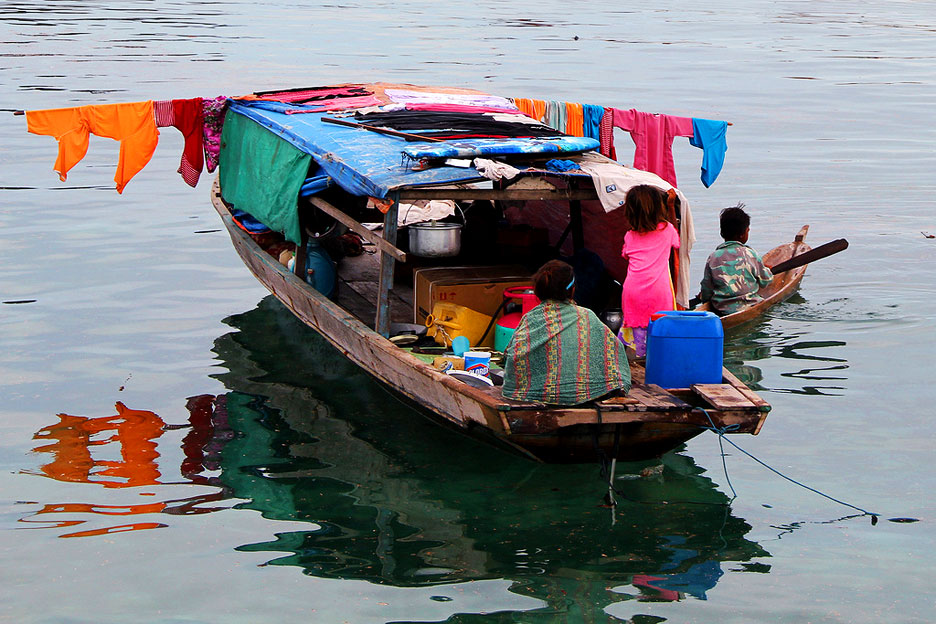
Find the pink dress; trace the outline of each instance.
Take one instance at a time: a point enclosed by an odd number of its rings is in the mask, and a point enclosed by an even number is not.
[[[675,187],[677,186],[672,148],[674,136],[693,137],[694,133],[692,118],[680,117],[640,112],[633,109],[627,110],[613,109],[613,125],[629,132],[636,146],[633,164],[634,168],[655,173]]]
[[[627,274],[624,282],[622,295],[623,325],[632,328],[647,327],[652,313],[676,309],[669,268],[670,250],[680,246],[679,236],[673,225],[668,222],[661,222],[655,231],[643,233],[629,231],[625,234],[622,256],[628,260]]]

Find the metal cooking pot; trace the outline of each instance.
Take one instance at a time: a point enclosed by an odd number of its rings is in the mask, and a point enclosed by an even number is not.
[[[466,219],[464,211],[456,203],[456,207],[462,218],[462,223],[440,222],[434,220],[410,224],[408,228],[409,232],[409,252],[416,256],[423,257],[449,257],[459,255],[461,248],[461,233]]]
[[[409,250],[413,255],[421,257],[447,257],[459,255],[461,247],[461,235],[463,224],[445,222],[430,221],[412,224],[408,226],[409,234]]]
[[[621,309],[610,309],[604,311],[600,316],[600,318],[603,322],[613,333],[617,334],[623,324],[623,314]]]

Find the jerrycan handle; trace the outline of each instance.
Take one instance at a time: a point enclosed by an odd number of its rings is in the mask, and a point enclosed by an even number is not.
[[[651,321],[654,321],[665,316],[694,317],[696,318],[703,317],[708,317],[713,315],[713,313],[706,311],[672,310],[674,311],[665,311],[653,313],[650,316]]]
[[[520,301],[523,315],[540,303],[539,298],[535,295],[533,286],[515,286],[506,288],[505,287],[503,295],[506,303],[507,299],[515,299]]]

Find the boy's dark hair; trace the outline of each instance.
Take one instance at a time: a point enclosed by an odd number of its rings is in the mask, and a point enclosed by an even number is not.
[[[739,203],[738,205],[723,209],[720,214],[720,231],[721,237],[725,240],[739,240],[740,238],[750,225],[750,217],[743,209],[745,204]]]
[[[550,300],[567,301],[571,299],[574,282],[574,274],[572,266],[562,260],[550,260],[541,267],[533,277],[534,293],[541,301]]]

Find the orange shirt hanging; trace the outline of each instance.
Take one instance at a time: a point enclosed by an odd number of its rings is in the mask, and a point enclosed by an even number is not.
[[[159,135],[155,122],[152,100],[132,103],[82,106],[74,108],[52,109],[26,112],[28,131],[36,134],[53,136],[59,142],[59,152],[54,168],[62,181],[66,180],[68,171],[78,163],[87,153],[90,133],[120,141],[118,164],[114,179],[118,193],[122,191],[131,178],[149,162],[155,150]]]
[[[582,104],[566,102],[566,112],[567,118],[565,131],[567,135],[576,136],[584,136],[584,114]]]

